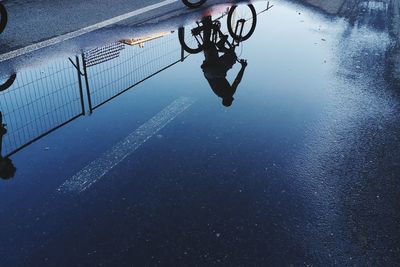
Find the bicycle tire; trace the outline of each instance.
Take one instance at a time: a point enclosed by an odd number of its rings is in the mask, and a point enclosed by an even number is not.
[[[8,18],[6,9],[0,2],[0,35],[3,32],[7,24]]]
[[[232,6],[229,11],[228,14],[227,20],[228,24],[228,31],[232,38],[237,41],[245,41],[251,37],[255,30],[257,22],[257,16],[256,11],[253,5],[251,4],[246,5],[248,6],[252,14],[253,22],[253,24],[252,24],[249,32],[244,36],[237,36],[232,28],[232,22],[231,24],[232,17],[234,12],[237,7],[237,5]]]
[[[187,7],[191,8],[195,8],[199,7],[205,3],[207,1],[205,0],[192,1],[188,0],[182,0],[182,1]]]
[[[12,74],[1,86],[0,84],[0,92],[2,92],[6,90],[12,86],[15,81],[17,76],[16,74]]]
[[[178,35],[179,41],[183,49],[187,52],[191,54],[196,54],[201,52],[202,50],[203,52],[203,45],[201,45],[196,48],[192,48],[187,45],[185,41],[185,29],[182,27],[178,29]]]

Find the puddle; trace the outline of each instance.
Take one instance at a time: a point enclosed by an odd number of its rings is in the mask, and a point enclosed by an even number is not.
[[[393,34],[391,4],[384,1],[363,1],[349,9],[350,1],[310,1],[304,5],[293,2],[255,2],[251,8],[242,4],[233,13],[232,4],[214,5],[198,10],[177,8],[162,15],[136,21],[122,21],[64,41],[29,50],[18,56],[9,50],[0,55],[1,166],[0,193],[2,200],[0,214],[3,224],[0,234],[7,245],[0,248],[0,256],[6,266],[67,266],[77,262],[83,265],[231,265],[350,265],[391,264],[398,260],[397,234],[399,154],[397,58],[398,42]],[[212,42],[205,42],[205,25],[213,29]],[[203,15],[212,15],[214,23],[205,20]]]

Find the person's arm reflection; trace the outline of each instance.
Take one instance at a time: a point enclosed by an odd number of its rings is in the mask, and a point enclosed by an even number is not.
[[[240,59],[241,68],[231,87],[232,93],[232,97],[235,94],[236,90],[242,79],[244,74],[245,69],[247,66],[247,61],[242,59],[241,61]]]

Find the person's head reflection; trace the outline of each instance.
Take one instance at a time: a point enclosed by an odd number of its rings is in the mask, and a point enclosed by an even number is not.
[[[222,104],[226,107],[230,107],[232,104],[234,100],[235,99],[231,96],[232,97],[226,97],[222,99]]]

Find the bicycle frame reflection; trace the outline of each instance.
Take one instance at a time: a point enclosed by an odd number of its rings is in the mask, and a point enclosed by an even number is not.
[[[252,4],[238,6],[234,5],[226,12],[219,17],[213,20],[211,16],[204,17],[201,21],[197,21],[195,26],[190,30],[190,34],[185,37],[185,28],[181,27],[178,32],[179,40],[183,50],[191,54],[203,52],[205,58],[201,67],[202,71],[212,90],[218,97],[222,99],[222,104],[227,107],[231,106],[234,100],[234,95],[243,77],[247,64],[247,60],[243,59],[239,59],[236,53],[236,49],[243,42],[249,39],[254,33],[257,23],[257,14],[255,8]],[[227,72],[237,63],[241,64],[241,68],[231,85],[227,79]],[[227,15],[227,35],[222,31],[222,27],[220,20]],[[266,9],[260,12],[264,12],[272,8],[268,3]]]

